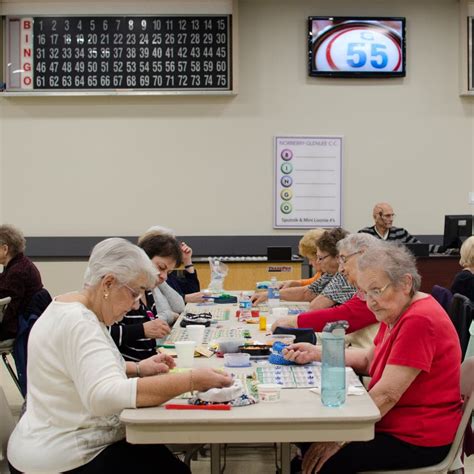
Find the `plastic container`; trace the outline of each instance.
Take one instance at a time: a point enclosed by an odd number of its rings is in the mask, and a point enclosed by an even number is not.
[[[282,389],[281,385],[275,384],[258,384],[257,387],[259,398],[261,402],[276,402],[280,401],[281,397],[281,389]]]
[[[250,356],[249,354],[241,353],[227,353],[225,354],[224,355],[224,365],[227,367],[246,367],[250,366]]]
[[[231,353],[239,353],[239,347],[245,343],[245,339],[233,338],[224,337],[216,340],[219,348],[218,350],[224,354]]]
[[[271,282],[268,288],[268,306],[271,308],[278,307],[280,304],[280,294],[278,282],[276,278],[277,277],[272,277]]]
[[[239,317],[239,321],[245,321],[252,318],[252,305],[251,298],[252,292],[243,291],[241,295],[239,302],[239,308],[240,312]]]
[[[338,407],[345,403],[346,393],[345,354],[345,329],[348,325],[346,321],[339,321],[326,324],[321,335],[322,339],[322,359],[321,382],[321,399],[324,406],[331,407]]]

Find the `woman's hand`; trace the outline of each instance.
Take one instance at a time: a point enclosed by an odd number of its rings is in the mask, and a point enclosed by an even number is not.
[[[170,326],[164,321],[160,319],[154,319],[143,324],[145,337],[150,338],[160,339],[164,337],[170,333]]]
[[[302,464],[302,470],[303,474],[311,474],[314,472],[319,472],[322,467],[327,460],[342,448],[341,444],[334,442],[316,442],[318,443],[313,443],[304,456]]]
[[[279,289],[283,289],[292,287],[293,285],[293,280],[285,280],[287,281],[282,281],[278,283]]]
[[[251,301],[253,305],[257,305],[262,303],[268,300],[268,292],[266,291],[262,291],[260,292],[256,292],[252,295],[251,300]]]
[[[145,377],[166,373],[171,369],[175,368],[175,363],[172,357],[168,355],[164,354],[158,354],[138,362],[140,372],[140,376]]]
[[[299,364],[304,364],[315,361],[321,361],[321,347],[317,346],[307,343],[295,343],[297,344],[292,344],[287,347],[283,349],[282,354],[286,360],[290,360]]]
[[[191,247],[188,246],[185,242],[181,242],[180,247],[182,254],[183,260],[183,264],[184,266],[188,265],[192,265],[192,256],[193,252]]]
[[[192,374],[193,386],[194,390],[200,391],[204,391],[208,390],[212,388],[219,388],[231,386],[233,382],[232,376],[225,371],[208,368],[201,368],[199,369],[193,369]]]
[[[187,294],[185,296],[185,302],[188,303],[196,303],[203,302],[204,300],[204,293],[202,292],[197,292],[193,293]]]
[[[298,317],[295,315],[290,315],[279,318],[272,325],[271,330],[272,332],[278,327],[294,328],[298,328]]]

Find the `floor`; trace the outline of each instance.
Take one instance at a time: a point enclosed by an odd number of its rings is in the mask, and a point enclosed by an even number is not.
[[[249,445],[238,446],[234,445],[228,447],[225,474],[275,474],[276,470],[275,465],[275,455],[272,445],[253,446]],[[14,415],[17,417],[21,409],[22,399],[5,368],[2,361],[0,364],[0,384],[5,392],[8,401]],[[193,474],[208,474],[210,465],[208,455],[198,455],[198,459],[192,462],[191,466]],[[474,474],[474,455],[466,460],[465,470],[465,474]]]

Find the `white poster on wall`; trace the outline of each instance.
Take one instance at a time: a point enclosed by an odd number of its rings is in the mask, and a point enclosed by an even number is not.
[[[339,136],[277,136],[275,142],[274,228],[298,228],[337,227],[342,226],[342,166],[343,138]]]

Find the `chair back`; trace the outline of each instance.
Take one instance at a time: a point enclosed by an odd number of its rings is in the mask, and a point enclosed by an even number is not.
[[[14,345],[13,355],[17,370],[18,378],[22,394],[25,398],[27,389],[27,350],[29,335],[34,324],[44,311],[49,304],[51,303],[52,299],[48,291],[44,287],[36,293],[32,297],[25,313],[19,315],[18,320],[18,330]]]
[[[8,440],[13,429],[15,425],[15,422],[2,387],[0,385],[0,421],[1,419],[0,428],[0,450],[1,455],[0,462],[0,473],[6,473],[10,472],[8,467],[7,458],[7,448]]]
[[[450,449],[446,457],[439,463],[435,465],[426,467],[400,470],[378,470],[360,474],[416,474],[421,473],[444,474],[448,473],[455,460],[460,454],[462,449],[462,445],[466,429],[470,429],[470,422],[474,406],[474,357],[470,357],[463,362],[461,368],[461,390],[464,400],[462,411],[462,417]]]
[[[474,304],[466,296],[456,293],[453,297],[449,315],[458,335],[460,343],[462,355],[463,360],[469,343],[470,333],[469,329],[474,315]]]
[[[453,296],[452,292],[448,289],[444,287],[438,285],[434,285],[432,289],[431,294],[437,301],[445,310],[449,314],[452,302]]]
[[[4,314],[6,309],[8,305],[11,301],[11,297],[5,297],[0,299],[0,324],[3,320]]]

